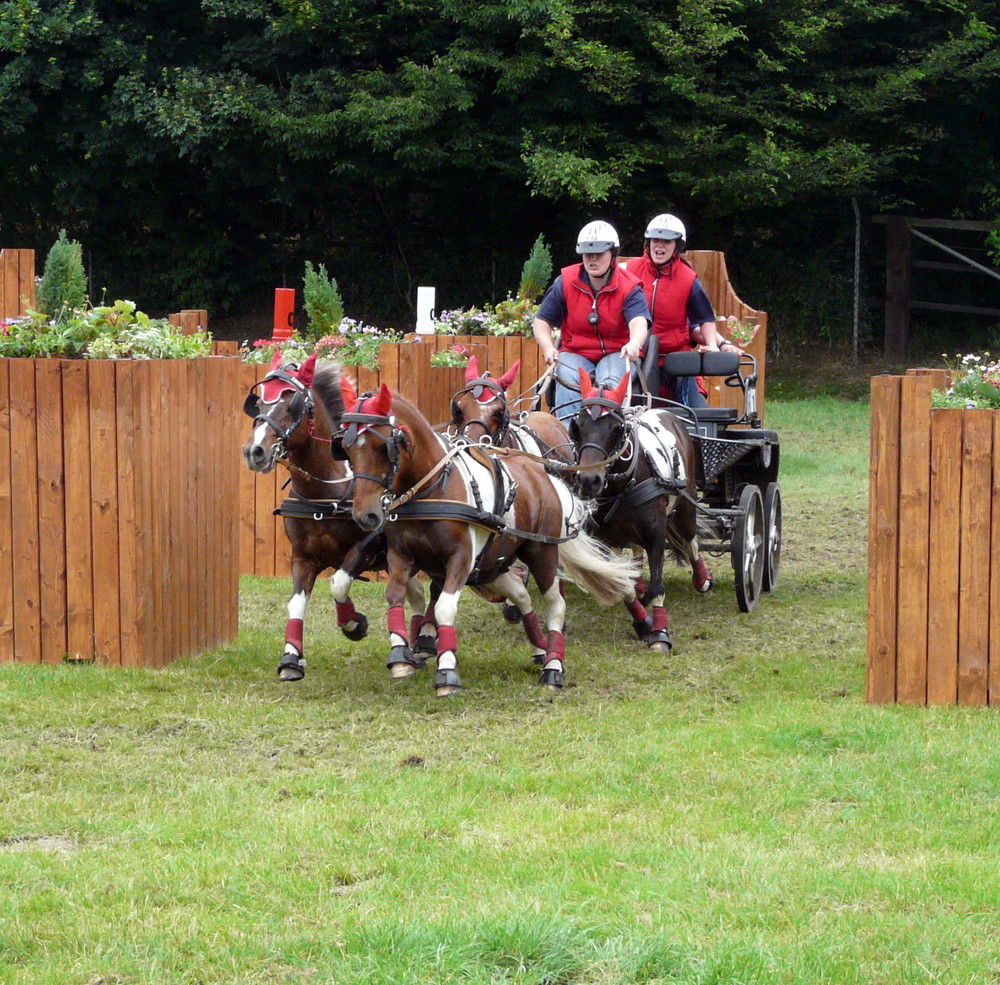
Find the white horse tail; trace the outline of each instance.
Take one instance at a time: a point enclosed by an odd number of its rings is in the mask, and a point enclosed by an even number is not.
[[[601,605],[610,605],[634,593],[634,582],[639,573],[639,563],[613,550],[594,537],[582,531],[576,537],[559,545],[559,560],[570,580],[596,599]]]

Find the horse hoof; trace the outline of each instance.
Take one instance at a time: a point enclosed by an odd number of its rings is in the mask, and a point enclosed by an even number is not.
[[[368,621],[365,615],[361,613],[356,613],[356,624],[354,628],[350,630],[342,627],[341,630],[344,636],[349,640],[355,642],[362,640],[366,637],[368,628]]]
[[[519,609],[514,605],[505,602],[502,607],[502,614],[505,621],[511,624],[517,624],[521,622],[521,614]]]
[[[560,691],[564,685],[564,674],[562,671],[552,668],[543,671],[538,682],[551,690],[556,691]]]
[[[711,591],[714,586],[714,579],[710,573],[708,578],[700,584],[695,584],[696,589],[700,594],[705,594]]]
[[[416,640],[415,650],[413,654],[414,663],[419,667],[424,667],[428,658],[436,658],[437,654],[437,641],[435,636],[426,634],[424,635],[419,635]]]
[[[390,672],[390,676],[395,679],[400,679],[413,676],[418,665],[409,647],[404,645],[392,646],[386,665]]]
[[[279,680],[283,682],[291,682],[298,681],[304,678],[306,661],[302,655],[290,652],[286,652],[282,657],[279,663],[277,672]]]
[[[455,694],[461,687],[461,682],[457,671],[453,669],[439,670],[435,674],[434,682],[435,692],[438,697],[446,697]]]
[[[669,633],[665,630],[659,630],[661,631],[651,632],[646,640],[648,648],[652,651],[668,654],[672,649],[672,644]]]
[[[645,641],[652,629],[652,618],[647,616],[644,620],[633,620],[633,627],[637,637],[641,641]]]

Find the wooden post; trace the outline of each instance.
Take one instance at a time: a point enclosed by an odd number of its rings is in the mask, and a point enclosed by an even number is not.
[[[887,253],[884,358],[891,363],[903,363],[907,360],[910,322],[910,287],[911,241],[908,223],[904,216],[888,216],[886,224]]]

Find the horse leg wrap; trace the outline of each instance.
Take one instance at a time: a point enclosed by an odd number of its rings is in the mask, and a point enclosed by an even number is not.
[[[642,598],[645,594],[647,589],[646,583],[643,577],[639,576],[635,581],[635,591],[638,598]]]
[[[643,640],[647,637],[652,627],[652,621],[642,603],[637,598],[632,601],[624,603],[633,620],[633,627],[638,639]]]
[[[551,629],[548,634],[546,661],[538,683],[554,689],[561,689],[564,684],[564,673],[565,639],[563,633]]]
[[[424,623],[426,617],[422,614],[415,614],[411,616],[410,622],[409,637],[411,639],[416,639],[420,634],[420,630]]]
[[[448,652],[455,654],[457,653],[457,634],[454,626],[450,625],[438,626],[437,647],[437,651],[440,656]]]
[[[408,646],[409,638],[407,631],[405,612],[403,606],[392,606],[388,609],[387,616],[387,622],[390,635],[398,637],[399,643],[393,645],[404,645]]]
[[[661,605],[654,605],[652,615],[652,628],[645,640],[649,648],[665,646],[667,650],[672,649],[672,643],[669,631],[669,619],[665,607]]]
[[[522,613],[521,618],[527,637],[532,646],[539,650],[543,651],[547,650],[547,639],[541,629],[537,614],[533,611],[526,613]]]
[[[286,648],[279,662],[277,670],[280,681],[294,681],[301,680],[305,674],[305,661],[302,651],[291,642],[286,642]]]
[[[286,638],[285,636],[286,647],[290,645],[301,655],[303,652],[303,638],[304,634],[303,630],[304,624],[303,620],[298,618],[292,618],[287,621],[286,628]]]
[[[699,557],[692,565],[693,573],[693,583],[696,590],[700,593],[705,593],[711,590],[714,584],[714,580],[712,575],[703,559]]]

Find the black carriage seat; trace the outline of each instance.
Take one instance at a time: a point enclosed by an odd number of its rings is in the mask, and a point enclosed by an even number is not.
[[[756,370],[745,380],[741,374],[741,357],[738,353],[713,351],[702,352],[691,350],[668,353],[663,360],[662,370],[665,376],[684,377],[698,376],[707,377],[725,377],[734,381],[733,385],[741,387],[746,395],[749,380],[755,383]],[[689,409],[699,422],[722,424],[736,423],[746,416],[734,407],[702,407]]]

